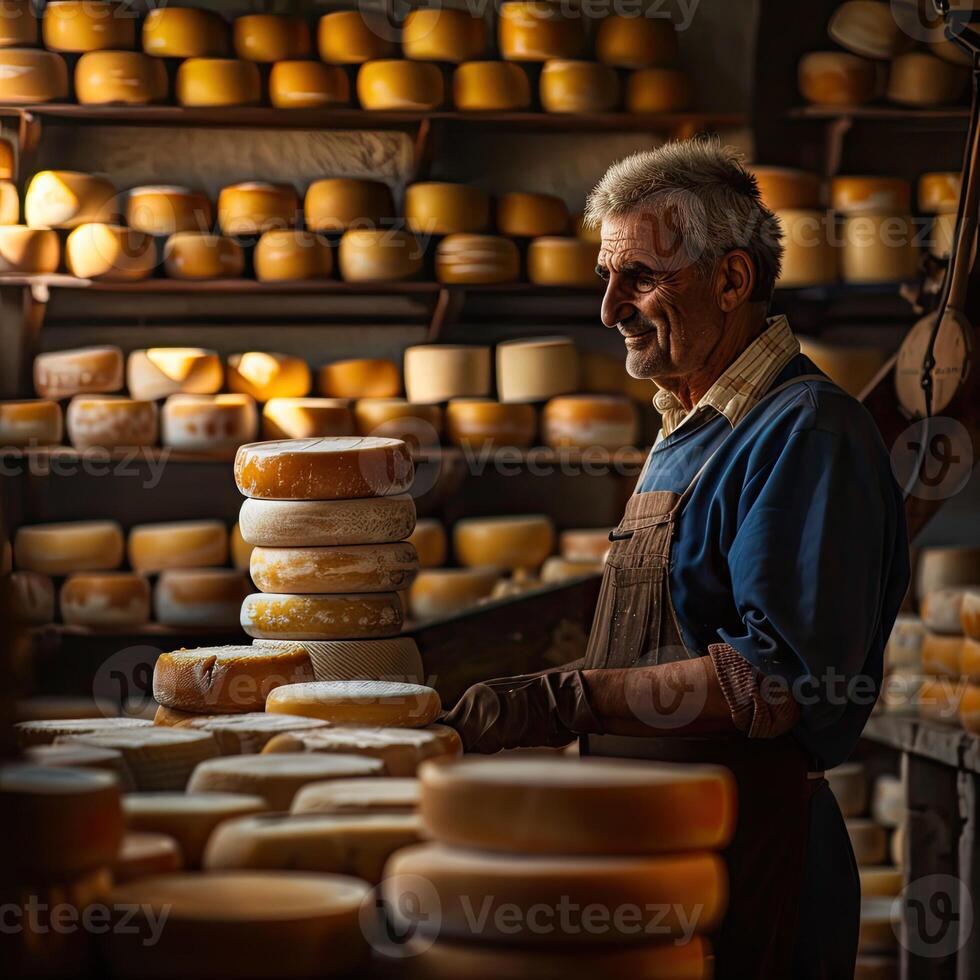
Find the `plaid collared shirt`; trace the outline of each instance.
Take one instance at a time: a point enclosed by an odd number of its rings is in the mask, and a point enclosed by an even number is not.
[[[687,410],[676,396],[666,389],[659,389],[653,399],[653,404],[661,416],[662,428],[657,441],[670,435],[691,420],[707,412],[722,414],[734,428],[769,388],[772,381],[793,357],[800,353],[800,345],[784,315],[769,318],[767,328],[725,370],[691,410]]]

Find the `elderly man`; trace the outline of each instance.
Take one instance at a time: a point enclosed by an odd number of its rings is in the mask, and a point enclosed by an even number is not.
[[[653,380],[663,425],[620,524],[614,531],[585,660],[553,671],[477,684],[444,719],[458,730],[468,751],[567,743],[579,735],[583,754],[724,765],[735,774],[740,802],[736,835],[726,854],[730,883],[729,913],[714,939],[718,978],[845,978],[854,975],[860,890],[846,829],[822,771],[847,760],[871,711],[881,682],[883,649],[909,581],[903,500],[892,476],[887,453],[870,415],[804,357],[785,317],[766,318],[782,256],[780,226],[734,151],[713,141],[674,142],[614,164],[590,195],[586,215],[603,233],[597,273],[606,283],[601,320],[623,336],[628,374]]]

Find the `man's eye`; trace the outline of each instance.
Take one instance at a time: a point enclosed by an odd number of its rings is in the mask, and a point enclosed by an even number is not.
[[[656,287],[657,283],[652,277],[639,277],[636,281],[637,288],[642,291],[648,291]]]

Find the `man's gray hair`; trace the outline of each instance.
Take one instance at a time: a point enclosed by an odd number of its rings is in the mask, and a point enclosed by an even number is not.
[[[702,276],[709,273],[719,258],[737,248],[749,253],[758,278],[751,300],[769,302],[781,267],[783,233],[778,220],[762,201],[755,176],[745,168],[741,155],[734,147],[724,146],[716,139],[697,138],[689,140],[669,142],[654,150],[636,153],[612,165],[588,197],[583,219],[587,227],[597,228],[605,217],[640,212],[650,213],[678,242],[688,260],[694,263]]]

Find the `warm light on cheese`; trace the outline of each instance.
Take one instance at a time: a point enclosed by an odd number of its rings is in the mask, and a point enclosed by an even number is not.
[[[540,570],[540,579],[542,583],[548,584],[562,582],[581,577],[597,574],[602,574],[603,566],[601,562],[572,560],[557,556],[551,556],[545,560]]]
[[[962,697],[959,703],[959,720],[965,730],[973,734],[980,734],[980,686],[976,683],[970,683],[963,688]]]
[[[342,69],[336,66],[305,60],[283,60],[273,64],[269,77],[269,99],[272,105],[278,108],[317,108],[348,103],[350,99],[350,84],[347,76]]]
[[[955,236],[956,218],[956,213],[952,211],[936,215],[930,228],[928,241],[930,254],[943,261],[949,261]]]
[[[501,402],[529,402],[544,401],[552,397],[578,390],[579,372],[578,354],[574,342],[565,336],[509,341],[496,345],[496,383]]]
[[[382,592],[338,595],[251,594],[242,604],[240,621],[243,629],[252,637],[268,639],[329,639],[386,637],[396,635],[401,630],[403,615],[400,601],[395,594]]]
[[[613,69],[597,62],[570,60],[548,60],[542,68],[539,85],[540,100],[545,111],[556,113],[600,113],[612,111],[618,102],[620,94],[618,77]]]
[[[0,100],[5,103],[20,105],[40,103],[67,99],[69,86],[67,65],[63,57],[57,53],[26,48],[0,48]]]
[[[598,259],[599,247],[593,243],[574,237],[543,236],[530,241],[527,256],[527,275],[531,282],[541,285],[556,285],[580,288],[594,288],[599,284],[595,271]]]
[[[481,397],[489,395],[491,367],[490,348],[481,346],[445,345],[429,345],[407,347],[404,356],[404,371],[406,392],[410,401],[424,403],[439,403],[453,398],[471,396]]]
[[[158,410],[154,402],[108,395],[104,396],[79,394],[72,398],[66,410],[66,428],[71,445],[80,451],[98,447],[107,450],[146,447],[156,444],[158,433]]]
[[[901,178],[881,176],[837,176],[830,181],[830,193],[831,207],[838,212],[847,215],[878,213],[908,212],[911,205],[911,188],[909,182]]]
[[[153,239],[146,234],[121,226],[102,223],[86,223],[78,226],[69,234],[65,246],[65,262],[70,273],[81,279],[97,279],[120,282],[135,281],[149,277],[155,268],[157,259]]]
[[[810,210],[819,208],[822,202],[821,179],[818,174],[790,168],[752,165],[749,169],[756,179],[760,195],[764,204],[772,211],[789,210]]]
[[[400,229],[387,229],[379,230],[354,228],[345,232],[338,247],[338,262],[341,275],[344,280],[352,282],[373,282],[396,281],[414,278],[421,273],[424,247],[414,234]]]
[[[268,743],[283,734],[304,734],[326,728],[326,723],[318,720],[294,716],[273,714],[262,711],[239,714],[203,714],[183,713],[187,715],[174,726],[210,732],[218,743],[222,755],[235,755],[261,752]]]
[[[219,226],[225,234],[237,236],[257,235],[272,228],[291,228],[295,225],[299,210],[299,201],[293,186],[257,181],[252,181],[226,186],[219,192],[217,214]]]
[[[267,440],[304,439],[320,437],[349,436],[354,434],[354,421],[348,402],[344,399],[316,398],[273,398],[264,405],[262,415],[262,437]]]
[[[444,101],[444,87],[442,74],[436,65],[427,62],[389,59],[365,62],[359,70],[356,83],[358,98],[362,108],[369,110],[425,111],[437,108]]]
[[[817,338],[805,337],[801,339],[801,351],[814,362],[816,366],[851,395],[857,398],[878,372],[888,358],[888,351],[884,348],[868,346],[834,344]]]
[[[892,61],[889,69],[886,96],[888,100],[902,105],[923,108],[942,106],[956,102],[965,90],[969,73],[961,67],[922,51],[912,51],[898,56]]]
[[[228,25],[218,13],[187,7],[155,7],[150,10],[143,21],[142,36],[142,47],[146,53],[153,56],[174,58],[219,57],[229,52]]]
[[[419,620],[447,617],[465,611],[490,595],[500,576],[496,569],[478,568],[427,568],[420,571],[409,593],[409,602],[412,618]]]
[[[488,399],[472,398],[458,398],[450,401],[446,408],[446,424],[448,440],[453,444],[476,450],[506,447],[524,448],[531,445],[536,429],[536,411],[531,405],[516,403],[507,404]]]
[[[56,272],[60,261],[60,243],[57,233],[49,228],[30,228],[18,225],[0,226],[0,272],[43,275]]]
[[[462,232],[481,232],[489,226],[490,215],[489,195],[483,190],[463,184],[440,182],[423,182],[409,185],[405,190],[404,213],[409,228],[418,234],[444,235]]]
[[[19,722],[15,725],[14,734],[18,744],[24,748],[40,746],[51,746],[63,736],[94,733],[100,731],[116,731],[151,727],[152,723],[146,720],[123,717],[105,717],[101,716],[85,717],[73,716],[42,718]]]
[[[35,390],[39,395],[56,400],[80,393],[106,393],[118,391],[124,385],[124,362],[122,352],[118,347],[107,346],[45,352],[35,357],[33,370]]]
[[[504,235],[516,237],[562,236],[568,229],[570,220],[568,210],[561,198],[553,195],[522,192],[510,192],[497,196],[495,214],[497,230]]]
[[[257,410],[253,399],[249,395],[236,394],[202,395],[198,394],[172,394],[166,399],[161,412],[161,440],[164,447],[191,452],[223,452],[254,440],[258,431]]]
[[[682,112],[691,108],[694,96],[691,80],[686,72],[677,69],[665,68],[644,68],[630,73],[626,81],[625,106],[628,112],[639,114],[650,114]]]
[[[266,402],[273,398],[292,397],[303,397],[309,392],[312,380],[310,369],[305,361],[288,355],[268,352],[248,352],[229,355],[227,360],[226,385],[230,391],[249,395],[259,402]]]
[[[670,18],[642,16],[630,16],[611,14],[599,22],[595,43],[598,60],[604,64],[617,68],[635,69],[671,65],[677,60],[677,32]]]
[[[262,99],[262,86],[260,73],[255,63],[236,59],[193,57],[183,61],[177,71],[175,92],[178,104],[190,107],[214,107],[257,104]]]
[[[20,219],[20,198],[17,186],[13,181],[5,180],[0,180],[0,226],[16,225]]]
[[[933,590],[927,593],[920,604],[920,613],[925,629],[940,634],[960,635],[964,633],[961,620],[965,598],[971,591],[970,587],[957,587]]]
[[[318,371],[318,391],[326,397],[350,399],[366,397],[377,398],[395,397],[401,392],[401,378],[398,365],[392,361],[382,359],[358,358],[331,362],[322,366]]]
[[[217,568],[197,569],[168,569],[161,572],[154,589],[153,601],[156,621],[164,625],[183,627],[210,627],[234,630],[238,623],[241,602],[251,589],[245,574],[235,569]]]
[[[836,8],[828,24],[828,34],[833,41],[855,54],[868,58],[889,60],[910,46],[912,39],[903,31],[898,19],[888,4],[866,0],[848,0]]]
[[[150,619],[150,590],[148,582],[140,575],[128,572],[73,573],[63,584],[60,592],[59,603],[63,621],[68,624],[99,628],[106,627],[138,627]]]
[[[922,648],[922,668],[928,674],[950,678],[959,678],[961,674],[961,657],[964,640],[961,635],[942,635],[926,631],[923,637]]]
[[[159,348],[131,351],[127,361],[127,387],[132,397],[143,400],[156,400],[175,393],[210,394],[221,390],[223,373],[220,359],[216,353],[202,348]]]
[[[163,248],[164,269],[170,278],[189,280],[204,280],[242,277],[245,261],[241,246],[233,239],[225,236],[195,231],[185,231],[172,234],[166,241]]]
[[[161,236],[190,231],[206,232],[212,227],[213,217],[211,204],[205,193],[176,186],[144,186],[131,189],[127,195],[126,208],[126,223],[132,228],[152,235]]]
[[[97,0],[53,0],[45,5],[42,20],[42,34],[45,47],[51,50],[75,53],[114,49],[130,49],[135,47],[137,18],[135,11],[119,4]]]
[[[264,231],[254,251],[254,263],[256,278],[260,281],[294,281],[329,278],[332,268],[332,253],[328,244],[316,234],[303,230],[281,229]]]
[[[871,803],[871,812],[873,820],[882,826],[890,828],[897,828],[905,821],[907,809],[907,786],[902,777],[884,774],[875,779]]]
[[[401,636],[387,639],[286,641],[257,639],[252,644],[259,647],[295,642],[306,651],[310,658],[315,679],[323,681],[344,680],[378,680],[417,684],[424,682],[425,673],[422,661],[415,641],[409,637]]]
[[[980,583],[980,548],[960,547],[932,547],[922,549],[919,555],[915,576],[915,597],[920,601],[930,590],[946,587],[962,586]]]
[[[818,51],[802,55],[798,65],[798,80],[800,91],[805,100],[813,104],[839,106],[858,105],[870,102],[879,95],[879,76],[876,63],[850,53],[835,51]]]
[[[435,690],[421,685],[391,682],[356,681],[323,681],[285,686],[272,692],[267,700],[266,711],[317,718],[336,725],[356,725],[422,728],[432,723],[441,709],[441,702]]]
[[[111,570],[119,567],[123,556],[123,541],[122,528],[114,521],[80,521],[21,526],[16,532],[13,544],[15,567],[52,575],[62,575],[83,571]]]
[[[357,430],[360,435],[397,439],[405,442],[413,452],[425,449],[438,447],[443,426],[443,412],[439,405],[414,404],[400,398],[360,398],[354,408]]]
[[[904,213],[864,214],[845,218],[841,230],[841,274],[844,281],[851,283],[887,282],[910,278],[916,274],[917,255],[914,243],[916,232],[912,218]]]
[[[24,217],[28,226],[39,228],[75,228],[84,223],[113,221],[118,211],[117,192],[115,186],[105,178],[73,171],[43,170],[33,176],[25,193]]]
[[[127,545],[128,560],[132,568],[145,573],[154,573],[165,569],[216,566],[225,565],[228,557],[228,533],[224,523],[216,520],[194,520],[135,525],[130,529]]]
[[[453,101],[456,108],[465,111],[506,111],[528,109],[531,101],[530,85],[527,74],[520,65],[504,61],[474,61],[458,65],[454,71],[452,81]]]
[[[626,371],[623,356],[618,357],[592,352],[580,352],[581,391],[602,394],[623,394],[642,405],[649,405],[656,390],[652,380],[632,378]]]
[[[342,232],[352,227],[375,228],[394,215],[394,205],[390,189],[387,184],[379,181],[344,178],[326,178],[311,182],[307,190],[304,203],[304,215],[306,227],[310,230],[324,232]]]
[[[274,14],[250,14],[235,18],[232,24],[233,45],[238,58],[256,62],[276,62],[308,57],[311,51],[310,33],[306,23],[301,18]]]
[[[638,437],[638,420],[635,405],[625,397],[594,395],[570,395],[553,398],[545,405],[541,417],[541,432],[544,443],[552,447],[587,449],[599,448],[612,451],[636,444]]]
[[[361,64],[368,61],[387,58],[395,54],[396,48],[391,36],[391,26],[383,16],[366,11],[343,10],[325,14],[319,19],[317,39],[319,54],[322,61],[335,64]]]
[[[239,523],[237,521],[231,528],[229,543],[231,562],[235,569],[248,572],[251,552],[254,546],[246,542],[242,536]]]
[[[480,234],[451,234],[442,240],[436,248],[435,263],[436,278],[439,282],[458,284],[482,284],[511,282],[517,280],[520,274],[520,257],[517,247],[510,239],[499,236]]]
[[[5,579],[9,588],[8,599],[8,609],[13,622],[30,625],[43,625],[53,622],[55,611],[55,592],[51,576],[42,573],[26,570],[19,570],[11,573]]]
[[[957,172],[928,172],[920,175],[918,183],[918,202],[919,210],[933,214],[956,213],[961,193],[961,174]]]
[[[113,882],[117,885],[153,876],[166,874],[182,870],[183,864],[179,846],[175,839],[162,834],[151,834],[127,833],[124,838],[117,858],[112,867]]]
[[[23,447],[57,445],[61,442],[63,434],[63,421],[60,407],[55,401],[41,400],[23,400],[21,401],[0,401],[0,447]]]
[[[827,284],[837,281],[841,249],[830,243],[830,234],[833,220],[829,212],[814,210],[802,210],[784,209],[775,213],[783,230],[783,243],[784,249],[781,272],[776,285],[780,288],[796,288]]]
[[[980,640],[980,587],[969,589],[963,599],[961,610],[961,626],[966,636],[975,640]]]
[[[537,568],[554,549],[555,531],[551,520],[545,515],[522,515],[473,518],[458,521],[453,528],[453,544],[455,557],[461,565],[477,568],[495,568],[507,570]]]
[[[433,568],[441,566],[446,563],[448,545],[445,527],[440,520],[432,518],[418,519],[408,541],[416,548],[421,568]]]
[[[165,66],[161,61],[140,52],[128,51],[92,51],[81,56],[75,68],[74,83],[75,94],[79,103],[95,105],[114,104],[141,105],[162,102],[167,99],[169,86]]]
[[[609,534],[610,528],[571,529],[561,532],[559,539],[559,548],[561,557],[568,561],[602,562],[610,546]]]
[[[537,0],[514,0],[501,4],[498,14],[498,46],[502,57],[508,60],[538,62],[558,58],[576,58],[586,45],[581,17],[568,16],[559,6]]]
[[[0,7],[0,48],[22,47],[32,47],[38,43],[38,20],[33,3],[28,0],[5,0]]]
[[[405,57],[414,60],[455,63],[477,59],[484,54],[487,44],[486,24],[484,19],[465,10],[435,7],[411,10],[405,18],[402,27],[402,49]]]

